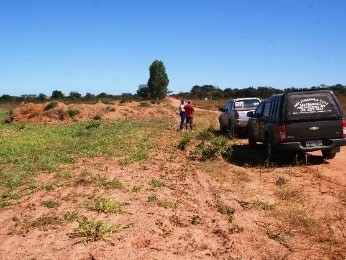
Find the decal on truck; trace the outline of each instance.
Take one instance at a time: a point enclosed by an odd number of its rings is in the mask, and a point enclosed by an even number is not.
[[[300,100],[293,105],[294,109],[292,112],[293,116],[295,114],[315,113],[326,112],[331,112],[332,108],[329,103],[321,99],[315,98],[308,98]]]

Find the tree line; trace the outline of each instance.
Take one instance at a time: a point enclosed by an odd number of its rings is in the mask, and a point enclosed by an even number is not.
[[[235,89],[227,88],[223,90],[218,87],[211,85],[205,85],[201,86],[197,85],[193,86],[190,92],[182,92],[174,96],[183,97],[186,99],[226,99],[230,98],[251,97],[258,97],[262,99],[265,99],[275,94],[280,94],[286,91],[300,90],[307,89],[317,89],[324,88],[331,89],[336,95],[341,96],[346,96],[346,86],[341,84],[337,84],[332,86],[328,86],[323,84],[319,86],[313,86],[309,88],[294,88],[294,87],[282,89],[278,89],[271,87],[256,87],[258,88],[250,87],[240,89],[236,88]]]
[[[105,93],[101,93],[97,95],[91,93],[87,93],[83,96],[79,93],[75,91],[70,92],[69,95],[65,95],[62,91],[58,90],[53,91],[50,97],[48,97],[42,93],[35,95],[10,96],[5,94],[0,97],[0,102],[21,102],[25,101],[34,102],[43,102],[49,100],[60,100],[66,102],[89,102],[118,100],[122,101],[141,100],[160,100],[166,97],[170,92],[168,89],[169,80],[164,63],[160,60],[156,60],[149,66],[149,78],[147,84],[141,84],[135,94],[129,93],[123,93],[120,95],[114,95]],[[227,88],[223,90],[218,87],[211,85],[196,85],[191,88],[190,92],[182,92],[172,95],[180,98],[191,99],[223,99],[245,97],[258,97],[262,99],[265,99],[275,94],[279,94],[291,90],[299,90],[302,88],[287,88],[283,90],[265,86],[261,87],[249,87],[240,89],[236,88]],[[329,86],[322,84],[323,85],[310,87],[310,89],[323,88],[329,88],[337,95],[342,96],[346,96],[346,86],[339,84]]]

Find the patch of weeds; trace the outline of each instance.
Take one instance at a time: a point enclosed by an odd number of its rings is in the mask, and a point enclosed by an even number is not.
[[[83,215],[77,212],[73,211],[70,211],[65,213],[64,212],[63,219],[70,222],[76,221],[79,222],[86,220],[87,218]]]
[[[73,117],[79,114],[80,114],[80,110],[71,108],[70,107],[67,111],[67,114],[71,117]]]
[[[14,191],[11,191],[7,190],[2,193],[0,197],[0,208],[3,208],[12,205],[14,202],[14,200],[18,200],[21,196],[20,194]]]
[[[115,107],[111,106],[107,106],[101,110],[103,110],[103,111],[107,113],[108,112],[114,112],[116,110]]]
[[[202,160],[211,160],[215,159],[219,156],[223,157],[224,158],[230,158],[233,150],[231,146],[229,144],[228,146],[228,141],[225,137],[221,136],[215,136],[213,133],[210,138],[210,139],[205,140],[204,138],[196,147],[196,154],[200,155]]]
[[[55,182],[53,182],[48,184],[47,184],[43,186],[43,189],[47,190],[47,191],[56,189],[57,188],[63,186],[63,184]]]
[[[159,200],[157,201],[157,205],[165,208],[165,209],[169,208],[173,208],[174,207],[174,203],[171,202],[166,199],[162,199],[164,200]]]
[[[89,220],[86,218],[81,219],[77,220],[79,225],[78,227],[74,229],[74,233],[70,234],[70,236],[74,238],[76,237],[80,239],[82,243],[87,243],[96,241],[101,240],[108,241],[112,241],[112,234],[115,230],[115,228],[112,224],[107,224],[101,221],[95,221]]]
[[[157,188],[165,187],[166,185],[166,183],[162,180],[154,178],[152,178],[151,181],[151,185]]]
[[[88,204],[87,207],[88,209],[96,211],[100,213],[110,213],[121,214],[123,213],[122,204],[114,200],[113,198],[101,196],[102,197],[98,197],[91,201],[88,201],[87,204]]]
[[[95,116],[94,114],[93,120],[101,120],[102,119],[102,115],[100,114],[96,114]]]
[[[202,140],[211,140],[214,136],[214,134],[208,129],[204,129],[198,133],[197,138],[197,139]]]
[[[317,225],[317,222],[310,213],[312,212],[306,209],[302,206],[298,204],[296,204],[291,207],[285,210],[279,211],[277,215],[281,220],[289,224],[291,228],[297,229],[298,228],[312,229],[313,227]]]
[[[20,123],[18,126],[18,130],[22,130],[26,128],[26,124],[24,123]]]
[[[76,185],[89,185],[93,183],[93,178],[91,174],[91,173],[84,171],[80,173],[77,177],[75,181]]]
[[[60,206],[60,203],[56,201],[50,200],[46,200],[48,201],[43,201],[41,204],[46,207],[49,208],[56,208]]]
[[[12,205],[11,199],[10,201],[8,198],[6,198],[0,197],[0,209],[8,206]]]
[[[235,213],[235,209],[232,207],[228,205],[221,204],[220,203],[217,207],[219,213],[228,215],[230,216],[234,214]]]
[[[185,133],[184,133],[181,140],[178,145],[178,148],[181,150],[185,150],[186,147],[191,140],[191,136],[189,134]]]
[[[268,238],[269,238],[286,247],[292,251],[292,250],[286,239],[284,235],[283,236],[280,232],[276,232],[268,229],[265,231]]]
[[[159,206],[162,207],[166,208],[164,209],[170,208],[174,208],[175,204],[171,202],[166,199],[162,199],[162,200],[157,197],[157,196],[153,194],[148,196],[147,201],[150,203],[154,203]]]
[[[146,101],[144,101],[140,102],[140,105],[138,106],[143,107],[151,107],[152,106],[150,102]]]
[[[290,176],[297,176],[298,174],[297,170],[299,170],[297,168],[293,167],[289,167],[285,172]]]
[[[44,109],[45,111],[46,109],[46,111],[54,108],[57,107],[58,103],[57,101],[50,101],[52,102],[48,103]]]
[[[71,179],[73,177],[72,173],[68,172],[60,172],[54,175],[56,176],[53,177],[60,179]]]
[[[63,221],[60,217],[56,216],[45,215],[38,218],[31,222],[27,223],[29,225],[36,228],[43,228],[47,226],[53,226],[60,225],[64,222]]]
[[[101,122],[99,122],[93,121],[89,123],[86,127],[86,129],[90,129],[97,128],[101,125]]]
[[[245,210],[250,209],[254,209],[269,210],[273,210],[275,207],[275,205],[268,202],[264,202],[257,199],[249,202],[239,202],[241,205]]]
[[[107,178],[100,175],[98,175],[95,179],[96,184],[105,188],[106,189],[119,189],[123,188],[123,183],[117,179],[107,179]]]
[[[191,223],[194,225],[196,225],[200,223],[201,219],[198,215],[193,215],[191,218]]]
[[[319,169],[315,169],[314,171],[313,169],[313,174],[317,181],[321,182],[323,179],[323,174]]]
[[[143,185],[135,185],[134,187],[133,185],[132,191],[134,192],[138,192],[145,186]]]
[[[285,200],[297,202],[302,202],[304,198],[304,195],[301,189],[296,188],[291,185],[286,184],[286,185],[281,186],[280,190],[277,192],[278,196],[281,200]]]
[[[246,170],[242,169],[238,170],[235,170],[233,173],[233,175],[236,181],[247,182],[251,181],[251,179]]]
[[[289,181],[288,179],[282,176],[278,176],[276,179],[275,183],[276,185],[281,187],[282,186],[288,183]]]
[[[155,195],[152,195],[148,196],[148,197],[147,201],[152,203],[153,202],[157,202],[158,200],[157,196]]]
[[[172,231],[166,224],[161,221],[156,221],[155,223],[157,227],[161,230],[164,236],[170,235],[172,232]]]
[[[232,222],[233,220],[234,215],[235,213],[235,209],[232,207],[228,205],[221,204],[220,203],[217,207],[218,212],[222,214],[227,215],[229,218],[229,222]]]

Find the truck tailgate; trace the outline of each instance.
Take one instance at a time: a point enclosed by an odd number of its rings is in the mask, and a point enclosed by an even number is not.
[[[313,140],[317,140],[315,139],[321,140],[326,139],[341,138],[343,129],[342,128],[342,119],[338,120],[326,120],[322,121],[302,122],[287,123],[286,126],[287,141],[294,141]]]

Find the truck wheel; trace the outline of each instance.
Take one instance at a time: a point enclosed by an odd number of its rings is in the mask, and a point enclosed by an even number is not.
[[[322,154],[324,159],[331,159],[335,157],[336,156],[336,152],[335,152],[331,150],[322,150]]]
[[[221,132],[224,132],[225,131],[225,127],[224,126],[221,122],[222,121],[219,121],[220,129]]]
[[[274,147],[273,147],[269,138],[270,137],[266,137],[265,142],[266,153],[265,151],[266,159],[266,163],[273,162],[279,160],[281,157],[281,152]]]
[[[229,138],[232,139],[235,137],[235,131],[234,127],[233,127],[231,122],[229,122]]]
[[[272,157],[272,146],[270,141],[269,138],[266,138],[265,141],[265,146],[266,151],[265,153],[266,157],[266,161],[268,164],[271,160],[272,162],[273,157],[272,159],[273,155]]]
[[[250,134],[249,133],[248,139],[248,143],[251,148],[255,147],[256,145],[256,141],[252,138]]]

